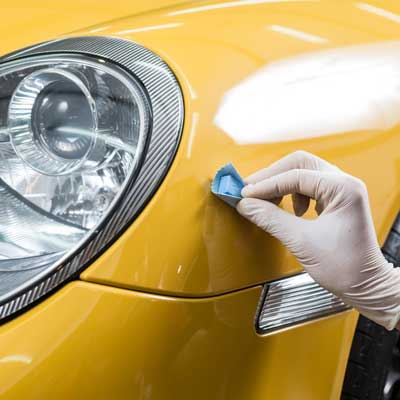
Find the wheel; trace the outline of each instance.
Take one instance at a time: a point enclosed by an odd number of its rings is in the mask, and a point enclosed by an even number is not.
[[[341,399],[346,400],[400,400],[400,334],[397,330],[389,331],[364,317],[360,315],[355,333],[345,375]],[[382,249],[382,251],[386,258],[396,266],[400,266],[400,214],[399,214]]]

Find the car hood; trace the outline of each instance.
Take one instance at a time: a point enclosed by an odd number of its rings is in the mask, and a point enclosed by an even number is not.
[[[104,1],[88,0],[56,1],[44,0],[32,2],[31,0],[22,0],[17,2],[11,1],[2,2],[1,13],[2,23],[0,27],[0,53],[4,54],[26,46],[58,37],[65,34],[107,21],[130,16],[149,14],[153,11],[193,2],[182,0],[139,0],[122,0]]]

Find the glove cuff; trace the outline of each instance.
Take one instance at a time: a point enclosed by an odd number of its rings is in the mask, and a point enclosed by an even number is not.
[[[361,314],[390,330],[394,329],[399,324],[400,316],[400,268],[396,268],[382,257],[384,261],[378,268],[374,267],[374,272],[372,275],[370,269],[365,271],[368,275],[368,279],[363,282],[356,285],[352,289],[341,296],[344,302],[356,308]]]

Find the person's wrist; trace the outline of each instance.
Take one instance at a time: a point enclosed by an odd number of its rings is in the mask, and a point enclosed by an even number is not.
[[[361,314],[389,330],[395,329],[399,325],[400,315],[400,269],[394,268],[392,264],[388,262],[382,256],[383,262],[379,257],[376,261],[375,265],[370,265],[364,269],[361,273],[366,275],[365,279],[352,287],[352,289],[344,293],[342,297],[344,301],[358,310]]]

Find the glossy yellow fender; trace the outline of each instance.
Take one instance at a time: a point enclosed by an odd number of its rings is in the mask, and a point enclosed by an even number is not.
[[[339,399],[357,317],[355,311],[347,311],[262,335],[256,333],[254,319],[264,283],[302,271],[291,255],[275,240],[237,215],[235,211],[209,193],[212,176],[223,164],[232,161],[244,177],[290,152],[302,149],[319,155],[366,182],[379,239],[383,244],[398,211],[400,173],[398,128],[400,120],[400,5],[394,1],[380,2],[258,0],[173,2],[159,1],[38,1],[1,4],[0,53],[5,54],[42,41],[74,36],[110,36],[134,41],[157,53],[173,70],[181,86],[184,98],[185,115],[182,139],[173,164],[158,191],[124,234],[80,275],[80,279],[70,283],[0,327],[0,398],[5,399],[177,399],[316,400]]]

